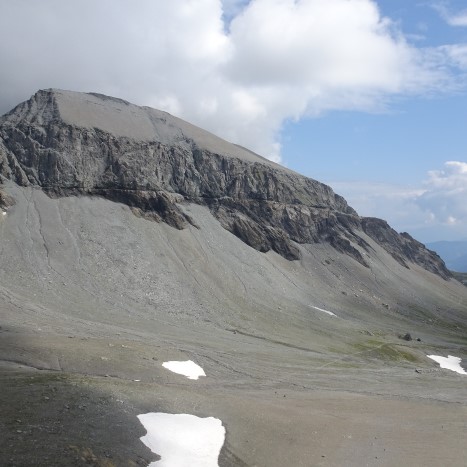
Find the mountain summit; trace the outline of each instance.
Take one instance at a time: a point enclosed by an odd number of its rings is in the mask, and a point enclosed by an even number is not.
[[[178,206],[182,202],[192,202],[207,206],[223,227],[257,250],[263,252],[273,250],[288,260],[300,259],[299,245],[325,242],[368,267],[365,257],[371,250],[367,236],[377,242],[401,264],[409,268],[412,262],[447,279],[451,276],[439,257],[407,234],[399,235],[383,221],[371,218],[362,218],[338,195],[328,186],[295,173],[243,148],[225,141],[170,114],[146,107],[138,107],[123,100],[98,94],[88,94],[57,90],[44,90],[36,93],[30,100],[19,105],[0,120],[0,174],[23,186],[39,186],[52,196],[66,196],[74,194],[97,195],[129,205],[141,215],[163,221],[179,229],[194,221]]]

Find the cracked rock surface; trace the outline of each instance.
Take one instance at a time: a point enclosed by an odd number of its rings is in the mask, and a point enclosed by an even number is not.
[[[360,233],[364,232],[380,244],[398,261],[408,268],[412,262],[445,278],[451,277],[440,257],[406,234],[400,236],[382,221],[362,218],[326,185],[288,170],[238,146],[234,145],[171,115],[151,108],[135,106],[123,100],[97,94],[87,94],[56,90],[38,91],[29,101],[21,104],[0,119],[0,174],[22,186],[39,186],[51,196],[96,195],[134,207],[139,214],[181,229],[192,223],[179,207],[182,201],[207,205],[223,227],[257,250],[263,252],[272,250],[289,260],[298,260],[300,255],[297,244],[325,242],[368,267],[364,254],[368,246]]]

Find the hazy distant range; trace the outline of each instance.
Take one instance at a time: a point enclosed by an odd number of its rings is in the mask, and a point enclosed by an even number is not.
[[[467,272],[467,240],[463,240],[461,241],[439,241],[427,244],[426,246],[430,249],[438,253],[445,262],[448,269],[458,272]]]

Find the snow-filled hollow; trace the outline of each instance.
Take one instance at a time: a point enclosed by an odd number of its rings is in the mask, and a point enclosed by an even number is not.
[[[427,355],[427,357],[439,363],[440,367],[446,369],[456,372],[463,375],[467,375],[467,372],[462,368],[460,364],[461,362],[461,358],[449,355],[447,357],[432,355]]]
[[[148,467],[218,467],[218,458],[225,439],[225,428],[220,420],[213,417],[202,418],[188,414],[149,413],[138,415],[139,420],[147,431],[146,435],[139,439],[154,453],[159,455],[161,459],[151,463]]]
[[[311,306],[311,308],[313,308],[317,310],[325,313],[331,316],[336,317],[338,316],[332,312],[315,306]]]
[[[196,380],[201,376],[206,376],[204,370],[198,365],[189,359],[188,361],[170,361],[162,363],[163,367],[175,373],[180,374],[185,376],[189,379]]]

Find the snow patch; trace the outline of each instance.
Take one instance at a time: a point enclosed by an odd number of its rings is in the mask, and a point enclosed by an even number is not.
[[[152,452],[161,456],[161,460],[150,463],[149,467],[181,467],[185,466],[196,467],[218,467],[218,458],[225,439],[225,429],[220,420],[212,417],[202,418],[187,414],[148,413],[137,416],[148,433],[140,439]]]
[[[185,376],[189,379],[196,380],[201,376],[206,376],[204,370],[198,365],[189,359],[188,361],[173,361],[165,362],[161,365],[165,368],[175,373],[180,374]]]
[[[311,306],[311,308],[313,308],[317,310],[325,313],[331,316],[337,317],[337,315],[332,312],[315,306]]]
[[[467,375],[467,372],[462,368],[460,364],[461,362],[461,358],[449,355],[445,357],[433,355],[427,355],[427,357],[439,363],[440,367],[446,369],[456,372],[460,374]]]

